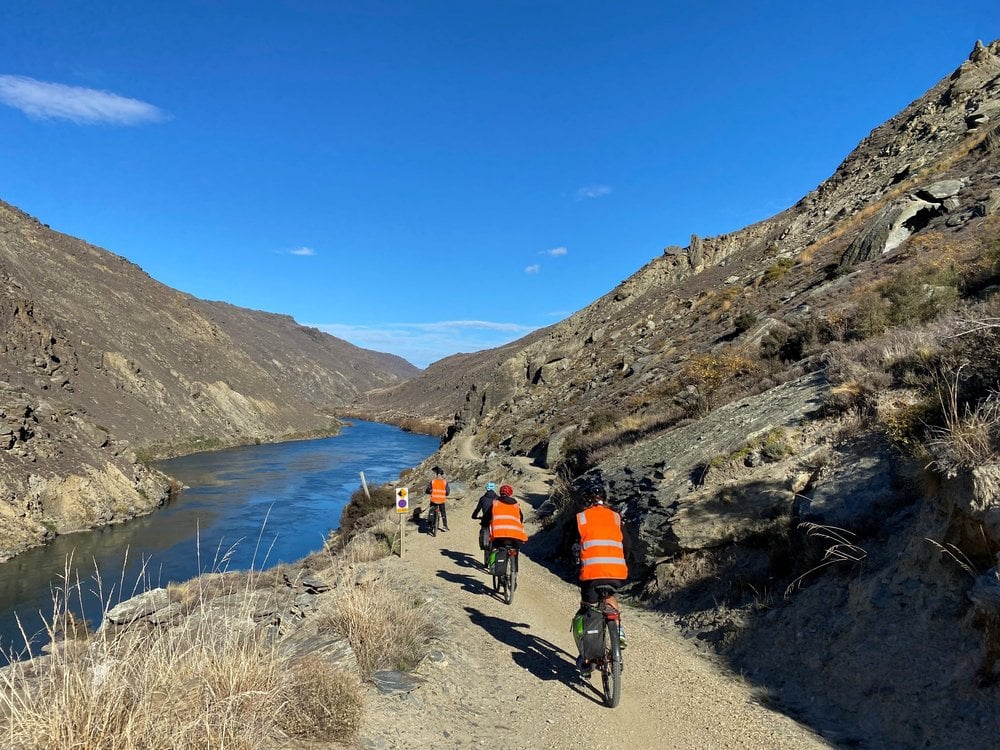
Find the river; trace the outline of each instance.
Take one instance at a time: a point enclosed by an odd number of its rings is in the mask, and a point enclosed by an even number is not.
[[[62,589],[67,568],[72,582],[80,581],[84,613],[93,623],[103,609],[98,591],[103,592],[104,603],[121,601],[140,591],[213,571],[259,569],[297,560],[321,548],[328,532],[338,524],[341,511],[359,485],[362,470],[370,485],[395,480],[401,471],[421,462],[438,448],[439,439],[372,422],[354,421],[336,437],[314,440],[244,447],[192,455],[160,462],[157,466],[186,486],[170,504],[152,514],[119,525],[58,537],[50,544],[30,550],[0,565],[0,664],[25,648],[18,617],[36,652],[46,641],[42,617],[51,620],[54,592]],[[73,610],[81,610],[75,596]]]

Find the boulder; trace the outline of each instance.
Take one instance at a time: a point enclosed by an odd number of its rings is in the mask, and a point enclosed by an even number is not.
[[[945,210],[940,203],[926,200],[919,197],[910,197],[902,200],[894,201],[887,206],[866,226],[845,251],[840,262],[841,268],[847,268],[873,259],[899,246],[916,230],[926,225],[929,220]]]
[[[127,624],[148,616],[171,605],[166,588],[155,588],[126,601],[120,603],[107,612],[106,620],[116,625]]]

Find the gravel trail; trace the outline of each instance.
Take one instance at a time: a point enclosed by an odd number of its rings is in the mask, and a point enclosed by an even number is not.
[[[406,558],[389,563],[403,568],[415,591],[424,592],[446,616],[446,636],[431,659],[425,660],[416,673],[428,681],[409,693],[385,695],[372,690],[361,737],[363,747],[381,750],[409,748],[503,748],[510,750],[545,748],[724,749],[808,749],[833,747],[809,729],[755,701],[752,687],[730,674],[683,639],[669,623],[648,612],[626,606],[622,619],[630,642],[625,652],[620,706],[610,710],[601,703],[599,673],[586,683],[578,677],[573,663],[576,653],[569,622],[578,605],[578,590],[532,559],[529,551],[521,556],[518,587],[512,606],[493,597],[490,576],[482,567],[477,542],[478,522],[469,518],[478,492],[469,497],[447,503],[451,530],[433,537],[407,529]],[[547,496],[549,476],[535,468],[527,485],[515,488],[517,496]],[[529,534],[535,526],[529,507],[524,507]]]

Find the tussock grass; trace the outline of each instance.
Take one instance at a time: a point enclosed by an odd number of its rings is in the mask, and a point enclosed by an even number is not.
[[[0,736],[10,750],[49,750],[53,748],[78,748],[82,750],[135,750],[160,747],[187,750],[222,747],[243,750],[276,747],[287,734],[319,740],[346,739],[357,727],[362,698],[356,677],[334,672],[330,666],[291,660],[281,655],[269,630],[254,625],[248,613],[224,627],[209,617],[199,618],[193,627],[168,630],[148,628],[106,629],[77,641],[74,650],[56,647],[48,658],[15,663],[0,674]]]
[[[346,576],[337,585],[337,593],[317,615],[318,631],[338,634],[346,638],[354,650],[362,677],[368,680],[375,671],[386,669],[413,669],[423,657],[431,640],[441,635],[440,615],[432,610],[428,603],[408,592],[405,582],[387,577],[369,577],[354,581]]]
[[[292,741],[329,743],[349,740],[359,726],[363,708],[362,678],[383,667],[410,669],[423,658],[429,641],[441,631],[427,604],[406,594],[403,585],[381,577],[364,562],[386,556],[397,529],[388,515],[352,539],[343,554],[323,553],[322,576],[335,582],[333,592],[318,601],[318,630],[338,633],[355,648],[362,675],[352,673],[318,655],[306,655],[284,648],[274,617],[260,619],[260,593],[273,587],[279,598],[289,576],[286,566],[262,571],[212,573],[168,588],[168,598],[188,616],[159,627],[142,620],[126,626],[113,626],[107,618],[112,598],[97,575],[95,595],[104,603],[101,628],[93,632],[70,610],[90,587],[72,579],[68,560],[64,586],[54,596],[52,618],[45,624],[52,643],[47,654],[0,669],[0,746],[10,750],[147,750],[151,748],[261,750],[289,747]],[[130,595],[142,593],[149,585],[143,576]],[[124,590],[123,581],[114,581],[111,589]]]

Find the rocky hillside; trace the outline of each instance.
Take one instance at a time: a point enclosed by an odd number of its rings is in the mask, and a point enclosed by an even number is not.
[[[419,372],[399,357],[364,350],[281,316],[200,300],[159,284],[128,260],[53,230],[13,207],[0,202],[0,464],[0,560],[55,534],[122,520],[148,511],[166,499],[167,479],[146,468],[137,458],[258,441],[272,441],[336,430],[335,410],[363,391],[396,383]]]
[[[442,414],[435,392],[457,411],[451,433],[473,439],[478,462],[446,443],[439,458],[455,474],[516,478],[511,457],[526,456],[559,472],[568,485],[598,475],[607,483],[636,540],[633,594],[671,614],[691,636],[718,649],[792,711],[844,726],[844,742],[874,747],[993,747],[1000,724],[994,707],[1000,696],[1000,599],[995,556],[1000,549],[1000,485],[994,481],[1000,446],[1000,42],[978,45],[956,71],[868,136],[823,184],[785,212],[738,232],[669,248],[605,296],[566,320],[500,350],[465,357],[462,369],[433,365],[419,382],[366,395],[368,407],[390,417]],[[547,505],[556,550],[569,498],[558,491]]]

